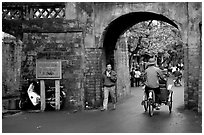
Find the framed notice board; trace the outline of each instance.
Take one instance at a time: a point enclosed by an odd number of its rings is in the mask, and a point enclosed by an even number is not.
[[[53,79],[57,80],[62,78],[61,60],[37,60],[36,63],[36,78],[39,79]]]

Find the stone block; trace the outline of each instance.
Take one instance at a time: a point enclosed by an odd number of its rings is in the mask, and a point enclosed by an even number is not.
[[[68,21],[69,20],[76,19],[77,16],[76,11],[76,4],[73,2],[70,2],[66,3],[65,17]]]

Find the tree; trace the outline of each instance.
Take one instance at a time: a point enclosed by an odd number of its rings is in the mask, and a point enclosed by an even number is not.
[[[180,62],[183,57],[182,49],[183,51],[181,37],[179,30],[167,23],[161,21],[151,20],[150,21],[146,21],[139,23],[135,25],[125,32],[124,36],[125,35],[127,39],[127,42],[130,59],[131,60],[133,56],[144,56],[142,55],[151,56],[157,56],[159,61],[158,64],[161,65],[165,63],[166,62],[168,66],[172,61],[174,61],[174,63]]]

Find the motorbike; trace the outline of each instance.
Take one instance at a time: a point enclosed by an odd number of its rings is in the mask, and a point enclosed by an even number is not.
[[[41,104],[40,101],[40,91],[39,82],[32,81],[29,85],[28,89],[27,89],[26,93],[23,93],[19,102],[19,108],[23,110],[28,109],[39,109]],[[48,108],[55,109],[55,87],[51,87],[49,86],[45,88],[46,94],[45,92],[46,101],[46,105],[48,105]],[[63,108],[65,101],[66,97],[66,93],[64,91],[64,87],[62,86],[60,86],[60,108]]]

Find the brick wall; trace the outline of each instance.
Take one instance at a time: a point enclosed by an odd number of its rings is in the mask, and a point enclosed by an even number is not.
[[[23,41],[24,41],[22,56],[23,54],[22,65],[22,81],[25,81],[28,77],[28,79],[37,77],[36,76],[36,60],[39,59],[58,59],[62,61],[62,76],[61,85],[65,86],[65,91],[67,95],[66,103],[65,108],[79,107],[80,109],[83,105],[84,90],[83,87],[83,51],[82,32],[75,32],[73,33],[24,33],[24,37]],[[48,85],[53,85],[53,81],[46,81],[45,83]]]
[[[21,56],[22,42],[16,38],[12,36],[6,36],[3,38],[2,47],[2,109],[18,109],[18,103],[20,96],[20,82]]]
[[[6,37],[3,39],[2,46],[2,96],[3,98],[19,96],[20,74],[20,65],[21,57],[20,53],[21,49],[21,44],[17,41],[15,37]]]
[[[200,41],[199,52],[200,62],[200,66],[199,69],[200,67],[199,76],[199,85],[198,100],[198,111],[199,113],[202,112],[202,24],[200,21],[199,25],[200,33]]]
[[[201,60],[200,62],[201,56],[200,51],[201,39],[200,41],[201,35],[199,25],[200,22],[202,17],[201,15],[202,10],[201,5],[200,3],[188,3],[188,22],[189,20],[188,27],[188,37],[187,46],[188,52],[187,54],[188,58],[186,63],[187,65],[187,72],[188,72],[187,76],[185,76],[187,79],[187,87],[185,91],[185,107],[189,109],[194,109],[192,110],[198,111],[199,98],[201,98],[201,92],[199,92],[199,85],[201,77],[199,77],[201,72],[199,71],[201,71],[200,66],[201,68]]]
[[[130,79],[129,74],[130,76],[129,69],[129,62],[128,51],[125,37],[120,37],[116,45],[117,47],[117,49],[115,51],[115,61],[116,69],[115,69],[117,73],[117,99],[120,100],[124,98],[128,95],[130,94]]]
[[[198,112],[201,113],[202,111],[202,63],[200,69],[199,81],[199,85],[198,98]]]
[[[101,49],[87,48],[85,50],[85,67],[84,71],[85,77],[85,87],[84,85],[85,91],[85,102],[87,102],[89,107],[97,107],[101,105],[102,93],[101,92],[101,76],[102,72],[101,67],[101,61],[102,51]]]

